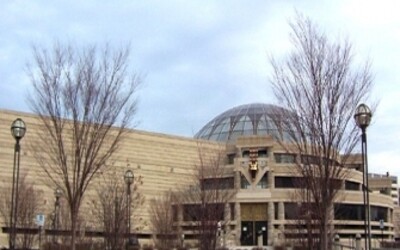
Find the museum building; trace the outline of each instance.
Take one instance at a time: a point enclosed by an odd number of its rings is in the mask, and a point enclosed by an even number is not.
[[[224,152],[223,167],[225,172],[220,181],[226,183],[225,188],[235,190],[235,196],[224,209],[225,214],[222,219],[227,218],[224,224],[224,244],[228,246],[256,246],[261,235],[263,245],[279,245],[297,237],[304,237],[304,229],[298,228],[299,220],[297,210],[300,202],[293,197],[299,188],[295,183],[300,177],[294,166],[313,156],[305,156],[288,152],[276,138],[283,133],[275,127],[271,117],[279,107],[261,103],[253,103],[232,108],[217,116],[208,123],[192,138],[136,130],[132,129],[127,134],[114,158],[113,164],[118,168],[121,178],[127,169],[131,169],[136,176],[141,176],[142,182],[138,190],[145,198],[143,205],[135,209],[132,218],[133,231],[139,234],[139,242],[150,242],[155,234],[151,224],[150,201],[169,191],[193,185],[193,176],[196,172],[195,166],[200,163],[198,152],[199,145],[209,152]],[[38,135],[34,132],[40,128],[39,121],[35,115],[12,111],[0,110],[0,184],[4,189],[12,179],[14,140],[10,133],[10,125],[17,118],[24,119],[28,130],[21,143],[21,170],[45,195],[43,213],[47,214],[51,211],[54,200],[54,191],[46,183],[46,175],[34,157],[34,145]],[[359,234],[364,237],[363,195],[362,188],[363,175],[360,155],[354,155],[343,167],[347,170],[346,178],[340,181],[340,198],[335,202],[332,211],[332,230],[343,240],[352,240]],[[371,216],[371,234],[373,239],[393,240],[395,236],[393,218],[395,205],[389,189],[384,192],[370,192]],[[193,218],[185,214],[188,207],[184,205],[176,211],[176,219],[180,232],[190,240],[194,233],[189,220]],[[96,187],[94,182],[89,188],[86,199],[94,199]],[[7,245],[7,238],[3,235],[0,245]],[[81,212],[90,214],[89,208],[83,207]],[[96,226],[88,222],[87,227]]]

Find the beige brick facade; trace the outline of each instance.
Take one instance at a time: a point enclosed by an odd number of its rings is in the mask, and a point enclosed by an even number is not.
[[[130,130],[112,161],[122,179],[123,173],[128,169],[132,169],[135,175],[143,177],[143,183],[138,189],[145,198],[145,204],[134,211],[133,228],[140,227],[140,233],[151,235],[152,231],[150,223],[149,201],[153,198],[158,197],[168,190],[174,190],[189,185],[193,182],[194,166],[199,163],[198,149],[199,145],[210,152],[219,152],[223,150],[227,156],[226,162],[227,176],[234,178],[237,193],[234,202],[234,206],[226,209],[230,213],[234,211],[234,219],[230,221],[226,236],[226,245],[240,245],[253,239],[243,239],[244,234],[248,236],[250,230],[258,230],[264,233],[269,245],[279,245],[284,243],[284,229],[295,222],[287,218],[285,207],[294,202],[293,198],[294,188],[281,188],[277,182],[296,175],[292,163],[278,162],[275,156],[286,151],[270,136],[256,136],[240,137],[235,141],[228,144],[209,141],[199,141],[194,139],[149,132]],[[21,173],[27,175],[28,180],[34,182],[37,188],[43,191],[43,213],[48,214],[52,212],[54,200],[54,191],[49,183],[43,170],[38,164],[33,156],[38,127],[38,121],[34,115],[11,111],[0,110],[0,186],[3,190],[10,185],[12,178],[13,156],[15,142],[10,132],[10,128],[12,121],[19,117],[26,121],[27,131],[21,142]],[[342,204],[363,205],[363,197],[361,189],[362,173],[355,168],[349,167],[346,181],[353,183],[357,190],[349,190],[343,185],[338,203]],[[384,234],[386,239],[393,239],[394,235],[393,211],[394,207],[391,196],[378,193],[370,193],[370,205],[382,208],[386,213]],[[334,220],[335,232],[345,239],[355,238],[356,234],[363,234],[363,220]],[[249,156],[244,153],[251,149],[259,149],[263,151],[257,158],[258,168],[253,179],[249,170]],[[96,199],[96,180],[90,187],[85,197],[85,204],[92,199]],[[379,221],[372,220],[372,234],[380,237]],[[84,204],[81,213],[89,216],[92,211]],[[6,236],[2,235],[0,245],[7,245]],[[233,159],[229,159],[228,155],[234,155]],[[146,242],[152,241],[146,238]],[[181,214],[177,217],[182,218]]]

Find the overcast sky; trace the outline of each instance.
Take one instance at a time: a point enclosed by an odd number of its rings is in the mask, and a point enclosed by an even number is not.
[[[315,21],[334,38],[348,36],[353,43],[359,62],[368,58],[373,62],[372,70],[375,76],[374,100],[379,100],[379,108],[373,116],[373,124],[368,130],[368,143],[370,172],[400,174],[400,122],[399,111],[395,106],[400,101],[400,14],[400,1],[350,0],[306,1],[216,0],[181,1],[169,0],[150,1],[120,0],[51,1],[47,0],[1,0],[0,7],[0,108],[21,111],[31,111],[25,101],[30,85],[24,69],[26,62],[32,57],[31,44],[51,45],[57,40],[85,45],[110,43],[114,46],[130,43],[132,48],[131,64],[137,72],[145,75],[144,84],[139,93],[138,129],[191,137],[212,118],[226,110],[235,106],[254,102],[275,103],[268,80],[270,70],[268,54],[280,58],[290,49],[288,20],[294,17],[297,10]]]

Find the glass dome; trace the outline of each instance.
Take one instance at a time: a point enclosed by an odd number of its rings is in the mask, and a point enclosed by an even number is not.
[[[230,109],[219,115],[205,125],[195,136],[195,138],[200,139],[211,140],[225,142],[235,140],[237,137],[245,135],[270,135],[275,137],[279,137],[279,132],[272,118],[274,114],[277,114],[280,107],[274,105],[259,103],[255,103],[238,106]]]

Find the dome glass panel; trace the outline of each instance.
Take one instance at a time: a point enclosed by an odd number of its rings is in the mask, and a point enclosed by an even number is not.
[[[276,114],[280,107],[268,104],[258,103],[252,103],[254,104],[241,105],[228,110],[219,115],[205,125],[195,136],[195,138],[201,139],[221,141],[225,141],[225,142],[233,140],[240,136],[247,135],[270,135],[276,137],[280,134],[272,118],[274,114]]]

